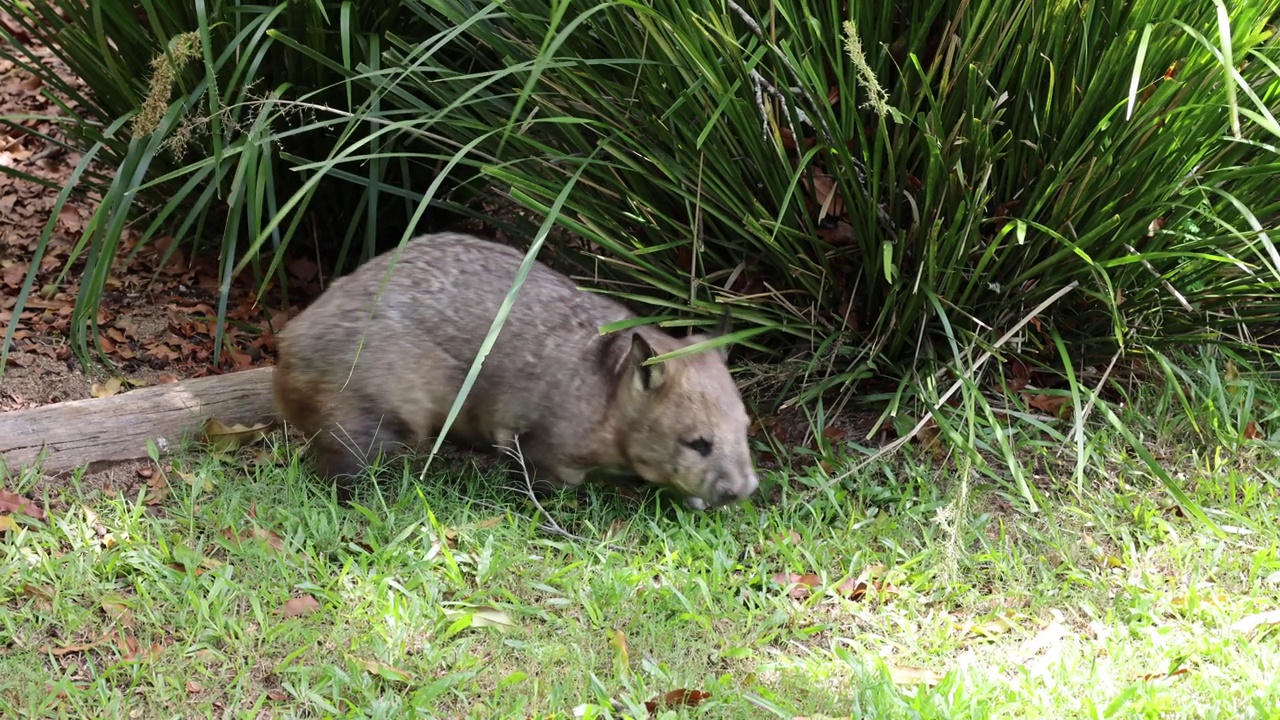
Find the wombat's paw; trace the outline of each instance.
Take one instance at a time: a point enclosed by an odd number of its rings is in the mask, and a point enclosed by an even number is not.
[[[700,511],[706,511],[708,507],[707,503],[700,498],[689,496],[684,499],[685,506],[693,510]]]

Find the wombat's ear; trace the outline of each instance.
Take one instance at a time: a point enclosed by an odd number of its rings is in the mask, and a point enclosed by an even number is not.
[[[643,338],[640,333],[636,332],[632,334],[632,341],[629,358],[633,371],[633,377],[638,389],[646,392],[654,390],[662,384],[665,378],[666,370],[661,363],[645,366],[644,362],[657,355],[650,343]]]

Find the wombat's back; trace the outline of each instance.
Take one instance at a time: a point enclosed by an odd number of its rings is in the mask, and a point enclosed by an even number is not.
[[[523,261],[524,253],[503,245],[464,234],[442,233],[414,238],[401,251],[386,251],[337,281],[304,312],[289,323],[279,338],[281,387],[276,392],[286,419],[308,432],[317,428],[352,400],[381,408],[408,425],[404,434],[424,438],[441,425]],[[535,261],[469,396],[468,405],[482,410],[488,417],[459,416],[451,433],[465,440],[490,441],[477,425],[518,424],[522,417],[491,417],[495,415],[546,416],[562,398],[561,385],[585,381],[583,363],[589,344],[598,340],[600,326],[632,316],[624,306],[605,297],[581,291],[570,280]]]

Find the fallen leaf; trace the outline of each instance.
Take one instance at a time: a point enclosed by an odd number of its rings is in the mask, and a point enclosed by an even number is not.
[[[954,625],[956,630],[967,637],[991,637],[1002,634],[1016,627],[1013,621],[1014,614],[1011,610],[1003,614],[997,615],[991,619],[980,623],[965,623],[961,625]]]
[[[812,174],[807,173],[801,178],[801,182],[812,195],[811,201],[818,206],[817,220],[819,221],[828,216],[834,216],[838,217],[844,215],[843,201],[839,193],[834,178],[819,168],[811,168]]]
[[[1228,595],[1219,593],[1215,594],[1200,595],[1196,597],[1196,603],[1201,606],[1206,605],[1219,605],[1225,603],[1229,600]],[[1173,607],[1182,609],[1188,607],[1192,599],[1188,596],[1179,596],[1171,599],[1170,603]]]
[[[506,613],[494,608],[481,608],[474,613],[472,623],[472,627],[496,627],[500,628],[515,627],[516,625],[509,617]]]
[[[875,564],[865,567],[857,578],[849,578],[835,588],[837,593],[851,600],[859,600],[864,597],[868,590],[874,590],[876,594],[885,597],[898,594],[898,590],[894,585],[880,581],[887,570],[886,566],[882,564]]]
[[[481,607],[462,610],[454,609],[444,609],[445,619],[453,620],[455,624],[469,617],[469,621],[466,626],[477,628],[492,627],[502,631],[517,626],[503,611],[490,607]]]
[[[0,516],[0,533],[15,531],[18,529],[16,522],[11,515],[5,514]]]
[[[155,661],[164,650],[164,645],[157,643],[145,647],[140,645],[136,638],[126,635],[117,635],[117,643],[123,652],[122,661],[126,662],[141,661]]]
[[[903,685],[920,684],[935,685],[942,679],[942,675],[929,669],[903,666],[903,667],[894,666],[889,668],[890,679],[896,684]]]
[[[0,512],[13,513],[21,513],[42,521],[47,517],[44,511],[35,503],[15,493],[0,488]]]
[[[1145,681],[1151,681],[1171,678],[1190,673],[1189,669],[1185,667],[1179,667],[1179,668],[1169,673],[1151,673],[1140,676],[1139,679]]]
[[[617,518],[611,525],[605,536],[608,539],[613,539],[617,537],[625,531],[627,524],[627,520],[624,518]]]
[[[389,680],[404,682],[411,682],[413,678],[412,674],[400,668],[373,660],[364,660],[348,656],[355,664],[367,673]]]
[[[773,536],[773,539],[776,544],[783,545],[789,544],[798,546],[802,544],[802,538],[795,530],[790,530],[785,532],[780,532]]]
[[[290,617],[313,613],[321,608],[319,604],[309,593],[301,596],[291,599],[284,604],[280,610],[282,617]]]
[[[609,642],[610,646],[614,649],[614,655],[615,665],[620,672],[626,672],[629,668],[629,651],[625,633],[620,629],[615,631]]]
[[[237,534],[230,528],[225,528],[221,533],[222,537],[234,541],[238,544],[243,541],[250,538],[258,540],[265,541],[272,549],[283,552],[284,548],[282,538],[275,532],[262,528],[256,527],[242,534]]]
[[[50,588],[43,586],[28,584],[23,585],[23,594],[39,599],[47,601],[52,601],[55,592]]]
[[[1047,414],[1057,417],[1062,417],[1062,409],[1070,404],[1071,400],[1069,396],[1053,394],[1041,394],[1023,393],[1023,397],[1030,406]]]
[[[296,256],[284,262],[291,275],[302,282],[308,282],[316,277],[320,268],[313,260],[300,256]]]
[[[65,228],[67,232],[74,234],[80,232],[83,226],[82,221],[76,209],[69,206],[64,206],[60,211],[58,217],[59,223]]]
[[[92,383],[90,395],[95,398],[105,398],[118,394],[123,387],[124,379],[117,377],[113,377],[102,383]]]
[[[786,587],[790,587],[789,594],[793,599],[802,600],[809,597],[814,589],[820,585],[822,579],[817,575],[812,573],[803,575],[790,573],[779,573],[772,578],[773,582]]]
[[[169,495],[170,487],[163,473],[155,473],[148,477],[147,483],[148,491],[143,500],[144,505],[151,506],[160,504]]]
[[[54,647],[49,645],[45,645],[40,648],[40,651],[49,653],[55,656],[63,656],[76,653],[84,652],[97,646],[109,638],[105,634],[104,636],[92,642],[71,644]]]
[[[201,431],[205,443],[219,450],[232,451],[262,439],[274,423],[262,423],[251,426],[240,424],[227,425],[214,418],[209,418],[203,423]]]
[[[127,604],[119,600],[111,599],[104,599],[101,603],[101,607],[106,615],[113,620],[119,621],[121,625],[127,627],[132,624],[132,613]]]
[[[489,529],[502,524],[506,521],[507,517],[504,515],[499,515],[477,522],[473,527],[476,529]]]
[[[659,708],[683,706],[694,707],[711,697],[710,693],[699,690],[677,689],[646,702],[645,706],[649,713],[655,713]]]
[[[1250,633],[1261,627],[1271,627],[1280,626],[1280,609],[1249,615],[1233,623],[1230,627],[1231,631],[1242,633]]]

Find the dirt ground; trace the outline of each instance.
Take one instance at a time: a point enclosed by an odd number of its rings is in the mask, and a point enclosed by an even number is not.
[[[0,380],[0,413],[93,397],[103,397],[140,387],[271,364],[274,354],[272,329],[290,314],[266,297],[259,299],[250,279],[234,283],[226,314],[240,326],[228,330],[218,362],[214,361],[214,332],[219,285],[217,264],[206,257],[192,262],[178,249],[166,260],[164,254],[174,239],[165,238],[137,249],[138,231],[126,228],[97,316],[97,345],[105,364],[82,366],[72,351],[69,334],[85,258],[73,252],[96,207],[95,197],[74,196],[54,215],[58,194],[82,158],[41,136],[62,137],[56,117],[63,113],[47,96],[53,91],[12,61],[0,60],[0,115],[46,116],[0,125],[0,165],[45,181],[48,185],[0,173],[0,336],[10,328],[18,295],[28,281],[40,237],[53,217],[53,231],[36,270],[30,294],[14,328],[14,340]],[[76,482],[78,493],[121,492],[131,496],[146,480],[148,461],[100,465]],[[55,55],[26,36],[17,38],[42,63],[53,67],[78,90],[84,86]],[[34,489],[35,495],[67,489],[70,477],[43,477]],[[290,264],[291,274],[315,273],[305,262]],[[19,28],[2,10],[0,20],[7,29]],[[64,95],[58,97],[74,109],[77,105]]]

